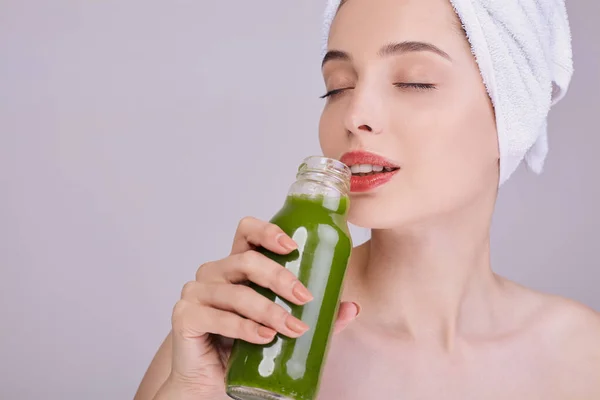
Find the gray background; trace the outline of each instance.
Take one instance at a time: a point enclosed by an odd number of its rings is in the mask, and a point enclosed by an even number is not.
[[[317,126],[323,89],[319,68],[321,0],[206,1],[51,1],[0,0],[0,399],[131,399],[150,359],[169,328],[170,313],[184,282],[192,278],[199,263],[226,255],[238,219],[247,214],[267,219],[280,205],[301,158],[318,151]],[[535,288],[572,297],[600,310],[600,266],[598,262],[600,185],[599,135],[600,89],[599,1],[569,0],[574,40],[576,71],[569,96],[553,110],[550,123],[551,149],[545,173],[539,178],[523,169],[502,190],[495,222],[493,241],[495,269],[500,273]],[[364,239],[363,232],[355,230],[357,243]]]

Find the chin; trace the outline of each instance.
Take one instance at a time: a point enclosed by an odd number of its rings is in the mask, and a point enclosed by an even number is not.
[[[466,205],[463,198],[456,199],[451,196],[436,195],[428,192],[415,193],[408,190],[400,191],[377,191],[369,193],[351,193],[350,205],[348,220],[352,224],[362,228],[381,230],[394,229],[410,229],[414,227],[421,227],[442,219],[446,215],[460,212]],[[447,201],[443,201],[444,197]]]
[[[400,199],[396,198],[385,198],[370,194],[351,195],[351,204],[348,216],[348,221],[354,225],[362,228],[375,229],[390,229],[408,225],[415,221],[416,213],[414,209],[408,205],[400,203]]]

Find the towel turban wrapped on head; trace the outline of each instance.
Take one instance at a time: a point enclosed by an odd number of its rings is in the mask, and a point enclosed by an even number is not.
[[[563,98],[568,89],[573,72],[571,36],[565,0],[449,0],[462,23],[495,111],[500,154],[500,186],[504,183],[524,160],[531,170],[537,173],[541,173],[548,151],[547,118],[551,107]],[[340,0],[328,0],[325,12],[323,55],[326,50],[330,27],[340,5]]]

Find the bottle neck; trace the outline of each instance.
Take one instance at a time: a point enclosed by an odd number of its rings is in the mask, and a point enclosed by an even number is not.
[[[322,207],[332,213],[343,215],[347,214],[349,203],[350,180],[351,174],[350,170],[347,166],[336,160],[323,157],[308,157],[299,167],[296,181],[290,188],[288,196],[304,199]]]

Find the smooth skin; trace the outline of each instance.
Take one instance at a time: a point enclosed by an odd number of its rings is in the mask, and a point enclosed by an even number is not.
[[[328,93],[319,129],[321,147],[325,156],[336,158],[351,150],[365,150],[384,156],[402,168],[389,183],[370,192],[351,195],[350,222],[373,230],[371,240],[353,250],[338,320],[325,370],[319,400],[405,399],[410,400],[533,400],[600,400],[600,316],[590,308],[570,300],[533,291],[494,274],[490,265],[490,228],[497,195],[499,154],[493,109],[467,41],[448,0],[347,0],[341,7],[332,25],[323,75]],[[222,336],[264,343],[260,333],[272,335],[271,328],[289,336],[298,335],[288,315],[238,284],[248,278],[299,304],[308,300],[293,276],[251,250],[256,244],[284,254],[294,245],[275,226],[248,217],[239,225],[230,257],[200,267],[195,281],[186,285],[173,314],[173,329],[156,355],[139,388],[135,400],[226,400],[223,387],[224,363],[229,350]]]

